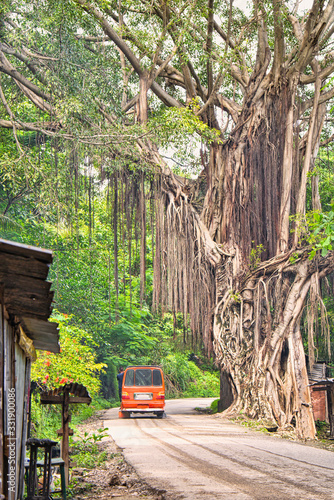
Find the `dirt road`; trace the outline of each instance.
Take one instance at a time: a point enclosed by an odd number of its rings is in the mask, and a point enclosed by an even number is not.
[[[166,408],[167,418],[160,420],[155,418],[137,417],[126,420],[118,419],[118,409],[107,410],[104,423],[118,446],[122,448],[125,458],[152,487],[166,491],[166,498],[172,499],[245,500],[325,500],[334,499],[334,453],[254,431],[210,415],[198,414],[193,408],[208,406],[212,400],[192,399],[167,401]]]

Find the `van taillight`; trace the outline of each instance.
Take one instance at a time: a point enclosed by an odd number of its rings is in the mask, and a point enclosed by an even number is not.
[[[130,399],[130,397],[128,393],[126,392],[122,392],[122,399]]]
[[[165,397],[165,393],[163,392],[159,392],[156,399],[164,399]]]

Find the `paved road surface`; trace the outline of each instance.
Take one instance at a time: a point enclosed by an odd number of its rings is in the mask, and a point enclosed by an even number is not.
[[[334,453],[260,433],[223,420],[216,416],[199,414],[193,409],[200,406],[207,407],[213,399],[184,399],[167,401],[166,408],[167,418],[160,420],[154,417],[150,418],[139,416],[128,419],[118,419],[118,409],[113,409],[106,411],[105,424],[118,446],[122,448],[125,458],[150,485],[168,493],[167,498],[174,500],[178,499],[201,500],[325,500],[334,499]]]

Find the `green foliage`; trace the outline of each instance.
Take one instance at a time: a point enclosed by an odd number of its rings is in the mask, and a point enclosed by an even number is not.
[[[229,294],[231,298],[234,302],[239,303],[241,302],[241,296],[239,292],[234,292],[232,289],[231,291],[230,289]]]
[[[84,432],[84,436],[79,439],[80,443],[84,444],[82,445],[87,445],[87,443],[96,444],[96,443],[101,441],[103,438],[108,436],[108,433],[105,432],[109,429],[107,428],[99,428],[97,432],[97,434],[93,432],[94,433],[90,434],[86,431]],[[72,438],[70,439],[72,439],[71,443],[73,444],[74,442]],[[74,443],[77,444],[77,441]]]
[[[60,441],[56,431],[61,427],[61,405],[44,405],[40,404],[40,395],[38,391],[34,391],[32,395],[31,416],[32,422],[31,433],[32,437],[45,438]],[[84,404],[77,405],[70,405],[70,410],[72,415],[71,426],[74,430],[75,434],[77,434],[77,426],[90,417],[97,411],[119,405],[119,403],[108,401],[96,396],[89,406]],[[90,441],[94,442],[94,438]]]
[[[329,438],[330,432],[330,426],[328,422],[324,421],[316,420],[315,422],[316,428],[317,438],[322,441],[323,441]]]
[[[299,257],[299,254],[296,252],[295,252],[290,256],[289,260],[292,264],[296,262]]]
[[[200,108],[198,99],[194,99],[188,106],[180,108],[167,108],[154,114],[149,123],[149,129],[156,134],[159,143],[164,146],[168,146],[172,141],[175,146],[180,146],[193,139],[194,134],[198,134],[204,140],[210,143],[214,141],[221,142],[220,137],[220,132],[210,127],[206,124],[196,115],[196,111]]]
[[[107,456],[107,452],[99,452],[98,444],[92,443],[76,443],[70,448],[71,457],[71,461],[74,466],[82,468],[91,469],[100,466],[106,462]]]
[[[210,406],[210,410],[212,414],[214,414],[218,412],[218,409],[219,399],[217,399],[213,401]]]
[[[102,441],[103,438],[108,436],[107,432],[108,428],[99,428],[96,434],[95,432],[92,433],[84,432],[84,436],[77,436],[74,438],[70,437],[70,446],[71,460],[77,467],[81,467],[89,469],[94,468],[103,464],[107,458],[107,453],[99,451],[98,443]]]
[[[36,437],[40,439],[44,438],[58,441],[57,431],[61,426],[61,405],[40,405],[40,396],[38,392],[34,392],[31,399],[31,436]]]
[[[60,348],[60,353],[56,354],[45,351],[39,351],[37,360],[32,366],[31,379],[46,389],[52,389],[71,382],[77,382],[85,386],[91,395],[97,394],[100,387],[99,373],[104,369],[105,365],[101,363],[96,363],[96,355],[92,347],[95,343],[90,335],[85,331],[77,327],[68,324],[68,319],[63,315],[56,312],[51,320],[59,322]]]
[[[162,366],[165,376],[168,397],[173,397],[182,395],[185,397],[214,397],[219,395],[219,377],[217,373],[204,372],[193,362],[188,360],[188,355],[180,353],[176,353],[174,354],[170,354],[162,359]]]
[[[309,240],[313,247],[313,248],[310,254],[310,259],[314,258],[317,252],[320,251],[322,256],[326,256],[328,252],[333,249],[334,235],[334,203],[331,207],[332,209],[327,213],[316,211],[308,213],[307,220],[310,231],[310,235]]]
[[[2,74],[1,83],[9,105],[18,121],[32,124],[42,130],[16,130],[17,142],[11,130],[0,129],[0,219],[1,237],[54,250],[54,261],[47,279],[53,282],[54,296],[58,312],[54,315],[61,327],[61,354],[40,353],[32,371],[33,379],[47,389],[72,380],[84,383],[95,398],[100,388],[108,401],[115,401],[117,395],[116,372],[120,365],[147,363],[161,363],[165,357],[187,349],[193,344],[200,350],[197,339],[193,339],[179,315],[175,325],[173,316],[168,313],[162,318],[154,317],[150,312],[153,276],[152,261],[154,248],[150,224],[147,224],[146,295],[144,303],[140,304],[139,247],[138,220],[132,215],[133,234],[129,237],[126,216],[122,210],[116,229],[119,246],[115,248],[113,217],[114,186],[110,180],[115,171],[125,171],[134,178],[142,170],[149,171],[149,167],[133,146],[135,137],[144,136],[156,141],[159,146],[174,146],[179,152],[181,163],[187,163],[187,175],[193,174],[201,163],[193,152],[196,141],[207,143],[222,141],[218,131],[211,128],[196,115],[200,102],[195,100],[179,108],[165,108],[150,94],[149,123],[143,128],[121,111],[123,85],[119,52],[112,44],[89,45],[78,33],[94,37],[103,35],[100,26],[74,2],[66,0],[29,3],[13,0],[1,6],[6,15],[12,11],[20,20],[15,30],[1,25],[1,40],[20,52],[23,47],[43,55],[42,65],[31,56],[36,72],[32,75],[26,63],[10,54],[6,54],[12,64],[44,92],[51,95],[52,113],[37,108],[7,75]],[[144,15],[135,12],[136,2],[128,0],[119,7],[128,15],[127,24],[141,44],[141,64],[150,70],[150,58],[161,32],[161,22],[154,17],[149,7]],[[200,2],[180,2],[181,14],[171,11],[171,23],[183,23],[181,41],[192,47],[198,69],[203,63],[202,44],[190,34],[191,18],[194,11],[202,28],[207,24]],[[130,76],[126,99],[136,96],[138,80],[126,61],[124,71]],[[178,386],[188,389],[198,374],[191,369],[186,386],[180,370]],[[161,58],[170,52],[168,35],[161,38]],[[146,191],[148,220],[153,219],[149,199],[151,184],[147,177]],[[44,132],[49,121],[61,123],[61,127],[49,135]],[[126,203],[124,192],[119,191],[119,208]],[[184,62],[177,56],[173,62],[180,71]],[[239,92],[230,85],[225,96],[235,95]],[[0,107],[0,118],[8,120],[6,108]],[[99,9],[112,8],[109,2],[99,2]],[[184,101],[183,91],[176,91],[174,96]],[[236,22],[242,23],[242,12],[236,12]],[[206,69],[199,74],[206,86]],[[221,57],[214,65],[217,71],[223,63]],[[50,408],[42,417],[48,419],[54,410]],[[103,118],[98,108],[103,101]],[[204,386],[210,388],[213,382],[205,381]],[[137,53],[132,41],[128,40],[129,45]],[[80,412],[90,412],[85,406]],[[132,260],[129,265],[129,248]]]
[[[255,247],[252,248],[250,254],[250,266],[253,270],[254,269],[260,264],[261,260],[261,255],[265,250],[263,244],[260,244]],[[254,244],[254,241],[251,243]]]

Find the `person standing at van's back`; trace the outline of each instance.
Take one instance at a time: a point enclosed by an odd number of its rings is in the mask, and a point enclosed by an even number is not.
[[[122,367],[119,368],[119,373],[117,375],[118,386],[119,392],[119,398],[121,402],[122,400],[122,385],[124,373],[124,368]]]

